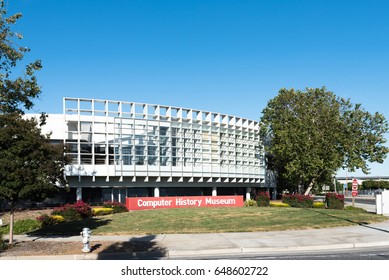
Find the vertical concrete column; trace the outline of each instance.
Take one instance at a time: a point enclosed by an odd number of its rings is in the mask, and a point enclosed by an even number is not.
[[[160,192],[159,187],[155,187],[154,190],[154,197],[160,197]]]
[[[251,198],[251,187],[246,187],[246,200],[250,200]]]
[[[76,198],[77,202],[78,200],[82,200],[82,188],[81,187],[77,187],[76,194]]]
[[[388,192],[385,188],[382,192],[382,215],[389,216],[389,190]]]
[[[217,196],[217,189],[218,188],[214,187],[212,189],[212,196]]]

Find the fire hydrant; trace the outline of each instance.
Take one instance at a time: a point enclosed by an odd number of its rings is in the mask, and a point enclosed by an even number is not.
[[[84,246],[81,252],[88,253],[91,251],[90,244],[89,240],[91,236],[91,232],[89,228],[83,228],[83,231],[80,233],[82,237],[82,241]]]

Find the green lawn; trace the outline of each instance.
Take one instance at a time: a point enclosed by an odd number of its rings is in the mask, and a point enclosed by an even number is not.
[[[89,227],[95,235],[129,235],[175,233],[202,233],[225,232],[245,232],[308,229],[343,226],[349,226],[361,224],[367,224],[385,221],[386,217],[365,212],[341,210],[291,208],[259,208],[244,207],[240,208],[228,208],[174,209],[142,211],[137,211],[92,218],[80,221],[50,226],[36,231],[31,234],[51,234],[58,235],[79,234],[83,227]]]

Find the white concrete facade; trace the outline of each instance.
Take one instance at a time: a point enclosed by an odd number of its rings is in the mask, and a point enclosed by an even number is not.
[[[264,156],[260,149],[259,122],[229,115],[198,110],[168,106],[130,102],[76,98],[63,98],[63,114],[49,116],[45,130],[52,132],[51,139],[63,141],[68,147],[67,152],[72,159],[72,164],[66,167],[66,175],[70,179],[71,187],[99,187],[96,182],[105,182],[101,187],[134,187],[138,182],[144,186],[150,185],[155,196],[161,195],[160,187],[172,186],[211,187],[211,185],[241,187],[245,189],[263,186],[265,175]],[[217,193],[212,189],[212,194]]]

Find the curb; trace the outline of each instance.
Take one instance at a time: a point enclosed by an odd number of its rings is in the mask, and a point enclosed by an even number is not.
[[[233,248],[231,249],[217,249],[201,250],[193,251],[195,250],[189,251],[181,251],[169,250],[168,252],[168,256],[171,257],[179,257],[200,256],[205,256],[226,255],[239,255],[243,254],[243,252],[242,248]]]
[[[255,248],[242,248],[222,249],[190,251],[179,251],[171,250],[167,251],[165,255],[157,252],[138,252],[116,253],[107,253],[97,254],[93,253],[69,255],[59,255],[25,256],[8,256],[0,257],[0,260],[114,260],[112,259],[120,260],[143,259],[164,259],[184,257],[217,256],[247,255],[268,253],[283,252],[294,252],[313,251],[332,250],[355,249],[378,247],[389,246],[389,241],[383,241],[381,242],[359,243],[350,243],[326,245],[300,246],[294,246]]]

